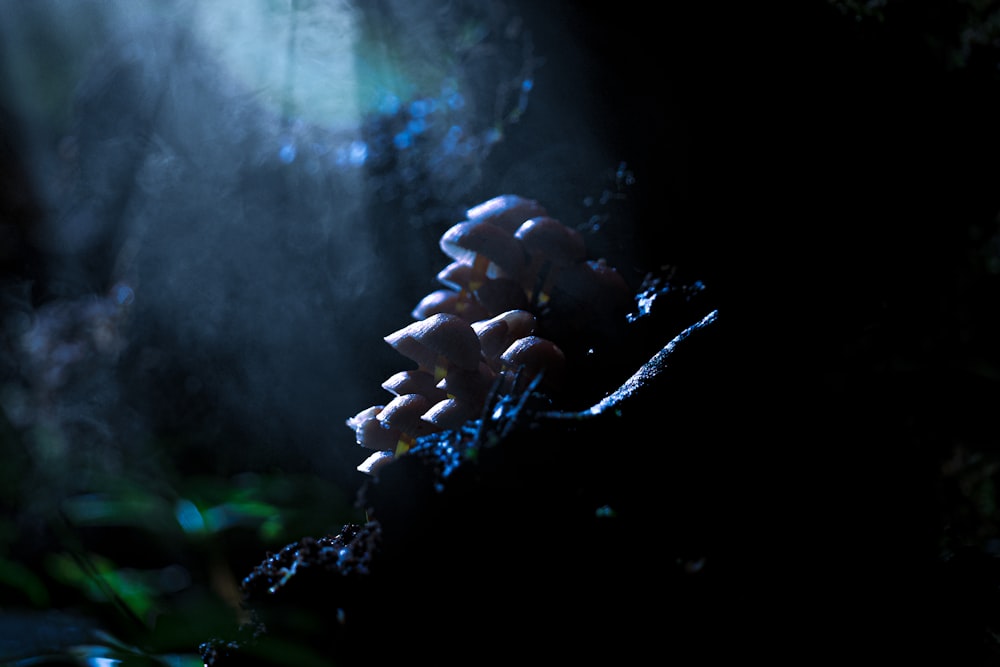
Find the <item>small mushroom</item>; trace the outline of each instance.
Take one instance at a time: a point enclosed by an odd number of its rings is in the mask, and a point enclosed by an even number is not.
[[[538,336],[530,335],[514,341],[502,354],[501,358],[506,372],[514,374],[519,383],[528,383],[541,373],[545,373],[541,379],[541,386],[548,390],[559,389],[565,371],[566,359],[562,350],[552,341]]]
[[[468,282],[468,288],[474,293],[485,278],[518,277],[528,261],[524,248],[512,233],[490,223],[469,221],[464,221],[454,225],[443,234],[439,241],[440,249],[451,258],[472,267],[473,271]]]
[[[436,277],[438,281],[445,286],[457,291],[467,290],[471,293],[469,289],[469,283],[473,276],[473,269],[471,265],[458,261],[453,261],[438,272]]]
[[[437,382],[432,374],[426,371],[414,369],[397,372],[384,381],[381,386],[391,393],[397,396],[405,394],[420,394],[433,401],[439,401],[447,397],[446,392],[436,386]]]
[[[356,444],[369,449],[384,450],[390,450],[394,448],[396,439],[382,424],[377,418],[379,413],[384,409],[384,405],[376,405],[365,409],[347,420],[347,425],[355,431]]]
[[[413,318],[419,320],[438,313],[448,313],[456,315],[467,321],[472,322],[488,317],[489,313],[483,305],[479,303],[471,293],[446,289],[436,290],[425,296],[411,312]]]
[[[419,394],[403,394],[394,398],[377,414],[376,418],[383,428],[394,441],[391,447],[380,446],[376,449],[390,449],[397,457],[409,450],[417,439],[434,431],[434,425],[420,418],[433,404],[431,400]]]
[[[436,403],[423,415],[423,419],[433,424],[442,430],[455,430],[477,415],[477,408],[457,398],[446,398]]]
[[[445,313],[438,313],[411,324],[385,337],[384,340],[400,353],[418,364],[418,369],[430,372],[438,382],[445,377],[451,368],[457,368],[474,371],[478,368],[481,357],[480,341],[469,323],[456,315]]]
[[[491,316],[510,310],[528,310],[530,306],[528,297],[519,280],[501,277],[485,280],[475,292],[476,299]]]
[[[512,233],[524,221],[534,217],[547,215],[545,208],[535,200],[512,194],[502,194],[485,201],[467,210],[465,215],[469,221],[488,222]]]
[[[357,466],[357,470],[368,475],[375,476],[380,468],[391,461],[395,458],[393,453],[389,451],[376,451],[365,459],[362,463]]]
[[[482,306],[487,314],[476,319],[484,319],[507,310],[520,309],[527,309],[529,305],[528,298],[519,280],[505,277],[489,278],[482,276],[474,276],[474,267],[455,260],[437,274],[437,281],[465,295],[469,295]],[[477,287],[474,291],[469,283],[475,283]]]
[[[477,408],[483,404],[496,379],[496,372],[486,362],[481,362],[475,371],[457,369],[451,372],[436,385],[445,392],[447,397],[456,398]]]
[[[576,230],[551,217],[544,216],[530,219],[519,226],[514,235],[522,244],[529,256],[527,265],[522,275],[522,284],[528,292],[529,301],[542,306],[549,300],[552,284],[561,268],[586,260],[586,246],[582,235]]]
[[[433,405],[434,401],[420,394],[400,394],[386,404],[369,407],[347,420],[347,425],[355,430],[356,443],[368,449],[388,451],[398,455],[406,452],[418,438],[436,430],[434,425],[421,419],[421,415]]]
[[[384,407],[383,405],[375,405],[367,408],[346,420],[347,426],[353,429],[357,429],[360,425],[370,419],[374,419],[377,415]]]
[[[500,358],[501,354],[516,340],[532,334],[536,325],[535,316],[527,310],[515,309],[504,312],[489,319],[474,322],[472,326],[478,337],[486,363],[495,371],[500,372],[502,364]]]

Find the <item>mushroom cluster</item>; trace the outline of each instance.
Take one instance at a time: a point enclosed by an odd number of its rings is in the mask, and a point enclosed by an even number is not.
[[[480,415],[492,392],[522,391],[533,382],[539,391],[548,395],[560,391],[567,371],[567,347],[573,350],[624,322],[633,294],[622,276],[602,259],[589,259],[583,234],[555,219],[537,201],[506,193],[467,209],[465,219],[451,226],[440,238],[439,247],[452,261],[436,275],[442,287],[425,296],[411,312],[414,321],[383,339],[416,367],[396,373],[381,384],[394,397],[386,403],[369,407],[346,420],[360,446],[374,451],[357,469],[371,475],[383,464],[407,452],[421,436],[456,428]]]
[[[317,538],[304,537],[267,556],[239,585],[244,616],[234,633],[209,639],[198,647],[206,667],[265,666],[264,656],[278,656],[287,665],[290,648],[341,665],[371,665],[373,655],[412,658],[416,647],[439,665],[469,665],[488,645],[500,662],[518,661],[539,646],[564,648],[585,635],[587,655],[618,662],[643,660],[664,621],[632,605],[631,592],[656,580],[677,613],[667,621],[695,646],[705,645],[702,605],[708,589],[691,579],[701,572],[703,533],[716,507],[704,494],[715,492],[716,465],[701,453],[717,451],[705,421],[717,417],[717,402],[704,399],[718,383],[718,338],[694,333],[715,328],[718,310],[706,310],[704,289],[679,282],[672,266],[648,273],[633,294],[614,270],[586,258],[577,231],[556,227],[536,202],[505,194],[475,207],[440,239],[452,261],[439,275],[443,287],[413,309],[413,321],[383,339],[412,364],[381,383],[392,399],[361,411],[346,421],[370,456],[357,469],[368,475],[355,500],[366,519]],[[669,413],[671,446],[647,447],[650,425],[659,423]],[[388,618],[405,621],[391,624],[392,642],[385,642]],[[553,244],[539,251],[542,232]],[[661,384],[669,367],[670,386]]]

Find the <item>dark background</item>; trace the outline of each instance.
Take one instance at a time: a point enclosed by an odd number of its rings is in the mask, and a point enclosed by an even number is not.
[[[150,220],[135,273],[136,299],[123,356],[89,365],[60,400],[91,415],[67,431],[93,446],[72,445],[65,461],[40,455],[37,424],[5,423],[6,573],[23,564],[50,593],[40,599],[10,573],[3,580],[11,611],[81,610],[123,635],[134,630],[110,608],[54,574],[50,558],[73,539],[79,551],[142,569],[181,561],[203,589],[218,566],[238,579],[267,549],[351,519],[360,459],[343,419],[384,397],[378,383],[400,366],[379,339],[402,325],[443,264],[435,239],[471,205],[505,191],[537,198],[565,219],[585,220],[623,162],[634,179],[620,210],[611,206],[605,251],[634,288],[649,270],[672,264],[703,283],[720,310],[720,343],[704,359],[703,404],[677,427],[679,440],[698,429],[705,451],[689,461],[714,467],[691,473],[716,485],[711,507],[701,510],[721,562],[718,640],[738,655],[781,658],[941,656],[953,664],[988,664],[997,657],[996,404],[1000,366],[996,345],[999,249],[996,225],[1000,94],[994,4],[966,2],[816,2],[777,3],[505,3],[530,26],[537,64],[529,105],[496,146],[457,177],[416,150],[404,157],[387,149],[354,180],[316,178],[260,157],[274,127],[250,108],[248,136],[227,134],[229,123],[206,112],[207,130],[192,131],[184,109],[237,106],[192,55],[175,71],[194,100],[150,102],[161,81],[156,58],[139,74],[113,52],[80,89],[68,124],[78,136],[83,178],[55,208],[119,220]],[[9,314],[104,293],[116,280],[115,262],[134,227],[111,225],[84,253],[45,246],[31,230],[44,225],[53,205],[32,181],[33,151],[57,142],[34,137],[16,109],[4,116],[3,268]],[[254,521],[193,545],[165,530],[135,540],[136,525],[65,528],[54,508],[117,475],[136,480],[203,507],[248,496],[288,517],[279,531],[264,537]],[[159,632],[137,632],[154,648],[176,651],[230,618],[216,592],[190,596],[200,628],[182,631],[184,606],[165,593]],[[159,183],[174,175],[149,162],[149,143],[128,144],[151,127],[178,153],[194,144],[204,151],[171,186],[132,197],[134,170]],[[320,249],[308,227],[277,236],[256,221],[350,220]],[[4,383],[22,386],[27,365],[8,342]],[[389,14],[370,9],[373,34],[400,34]],[[498,81],[469,75],[469,90],[488,100]],[[393,120],[374,114],[365,127],[374,146]],[[169,558],[138,555],[150,539],[172,545]],[[349,270],[328,267],[355,255],[368,258]],[[651,447],[672,428],[650,422]],[[297,490],[273,490],[281,478],[303,480]],[[521,65],[521,52],[482,65]],[[366,243],[360,251],[346,245],[355,233]],[[170,299],[144,298],[148,285]]]

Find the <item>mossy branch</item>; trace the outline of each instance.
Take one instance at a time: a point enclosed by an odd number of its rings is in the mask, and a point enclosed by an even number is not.
[[[576,412],[552,411],[540,413],[537,417],[552,419],[586,419],[602,415],[613,409],[617,409],[623,402],[637,393],[666,368],[668,358],[674,353],[678,345],[695,332],[708,326],[718,318],[718,310],[713,310],[699,321],[686,328],[670,341],[642,366],[616,390],[594,405],[584,410]]]

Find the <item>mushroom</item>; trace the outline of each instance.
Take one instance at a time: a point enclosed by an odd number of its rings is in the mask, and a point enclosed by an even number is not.
[[[418,363],[418,369],[431,373],[438,382],[453,368],[475,371],[480,363],[481,355],[479,340],[470,323],[455,315],[447,313],[438,313],[413,323],[385,337],[384,340],[400,353]]]
[[[378,445],[375,449],[391,450],[397,457],[409,450],[418,438],[436,430],[433,424],[420,417],[434,404],[431,400],[419,394],[404,394],[395,397],[377,414],[376,419],[386,434],[377,439]],[[384,439],[392,439],[391,447],[380,446]]]
[[[528,263],[522,275],[522,283],[528,293],[529,300],[538,305],[543,305],[549,300],[552,283],[561,269],[586,259],[586,246],[582,235],[576,230],[551,217],[544,216],[530,219],[521,224],[514,234],[528,253]]]
[[[463,319],[472,322],[488,317],[489,313],[483,305],[478,302],[472,294],[464,291],[455,291],[448,289],[436,290],[425,296],[411,312],[413,318],[419,320],[441,312],[457,315]]]
[[[377,418],[379,413],[384,409],[385,405],[376,405],[365,409],[347,420],[347,425],[355,431],[356,444],[369,449],[384,450],[390,450],[394,448],[395,440],[382,425]]]
[[[478,409],[484,402],[496,379],[496,371],[484,362],[480,362],[478,368],[473,371],[458,369],[454,370],[438,383],[437,387],[444,391],[448,398],[456,398]]]
[[[499,372],[502,366],[500,356],[515,340],[530,335],[534,331],[536,324],[535,316],[527,310],[515,309],[504,312],[489,319],[475,322],[471,325],[479,339],[484,358],[494,371]]]
[[[490,223],[474,221],[464,221],[454,225],[441,236],[439,243],[441,250],[451,258],[472,267],[472,272],[468,281],[468,289],[474,293],[486,278],[507,277],[519,277],[527,261],[525,250],[512,233]]]
[[[418,438],[436,430],[435,425],[421,419],[421,415],[429,409],[435,401],[417,393],[399,394],[385,405],[378,405],[367,408],[347,420],[347,425],[355,430],[356,443],[368,449],[387,451],[399,455],[406,452]]]
[[[473,269],[471,265],[460,261],[453,261],[438,272],[436,277],[438,281],[445,286],[457,291],[469,290],[469,283],[473,275]]]
[[[528,298],[519,280],[505,277],[488,278],[483,276],[477,276],[473,280],[474,270],[471,265],[456,261],[443,268],[437,275],[438,281],[448,287],[470,296],[483,307],[487,314],[475,319],[484,319],[507,310],[529,308]],[[469,282],[475,282],[478,286],[474,291]]]
[[[383,405],[376,405],[367,408],[346,420],[346,425],[353,429],[357,429],[361,424],[370,419],[374,419],[377,415],[384,407]]]
[[[413,394],[420,394],[434,401],[442,400],[447,397],[446,392],[436,386],[437,381],[431,373],[423,370],[414,369],[397,372],[384,381],[381,386],[394,395]]]
[[[491,316],[510,310],[528,310],[530,306],[528,297],[519,280],[501,277],[484,281],[475,294],[477,300]]]
[[[441,430],[455,430],[477,415],[476,408],[457,398],[446,398],[436,403],[423,415],[423,419],[434,424]]]
[[[465,215],[469,221],[486,222],[502,228],[512,233],[524,221],[530,218],[547,215],[546,210],[537,201],[513,194],[502,194],[485,201],[467,210]]]
[[[362,463],[358,465],[356,469],[361,472],[370,475],[375,476],[377,472],[381,467],[395,458],[392,452],[386,451],[376,451],[365,459]]]
[[[505,371],[513,374],[518,383],[528,383],[542,372],[541,386],[549,390],[559,389],[565,370],[566,359],[562,350],[550,340],[538,336],[530,335],[516,340],[502,353],[501,358]]]

